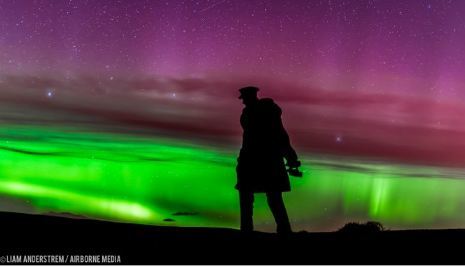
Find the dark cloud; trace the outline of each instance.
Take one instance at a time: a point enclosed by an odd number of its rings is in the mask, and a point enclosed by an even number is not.
[[[242,105],[237,98],[237,89],[245,85],[258,85],[261,89],[260,96],[271,97],[283,108],[283,119],[295,146],[300,153],[323,153],[361,157],[377,160],[434,165],[459,166],[465,164],[464,122],[460,115],[464,113],[465,109],[460,103],[430,98],[411,97],[407,95],[366,92],[362,91],[329,91],[298,82],[264,79],[257,77],[169,78],[119,78],[111,80],[103,80],[87,76],[77,77],[73,79],[59,79],[55,78],[4,76],[0,85],[0,118],[3,124],[36,124],[44,126],[68,126],[96,131],[112,131],[154,135],[166,135],[176,138],[200,141],[207,144],[229,146],[233,148],[240,146],[241,129],[238,123]],[[46,95],[53,88],[53,96]]]

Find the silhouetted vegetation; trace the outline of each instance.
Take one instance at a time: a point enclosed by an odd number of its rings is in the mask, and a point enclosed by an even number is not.
[[[348,223],[340,229],[338,230],[339,232],[350,233],[369,233],[385,231],[386,230],[384,226],[380,223],[379,222],[369,221],[370,222],[363,223],[359,223],[351,222],[353,223]]]

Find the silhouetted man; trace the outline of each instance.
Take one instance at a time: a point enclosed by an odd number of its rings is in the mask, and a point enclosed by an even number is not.
[[[290,182],[284,162],[284,157],[287,161],[287,165],[295,172],[300,165],[296,153],[290,144],[289,136],[283,126],[281,119],[281,109],[272,99],[266,98],[261,99],[257,98],[258,87],[245,87],[240,89],[240,97],[245,105],[240,120],[243,131],[243,142],[238,159],[237,172],[237,183],[235,188],[239,190],[241,217],[241,231],[249,232],[253,231],[253,211],[254,193],[266,193],[268,204],[275,219],[278,233],[292,233],[287,213],[281,193],[290,191]]]

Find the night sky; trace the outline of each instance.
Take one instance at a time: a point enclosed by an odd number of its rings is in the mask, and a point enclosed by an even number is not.
[[[464,4],[459,1],[340,1],[99,1],[1,1],[1,59],[2,71],[17,74],[48,74],[55,77],[97,73],[102,79],[127,75],[173,76],[182,78],[215,75],[262,75],[293,80],[303,80],[325,89],[334,89],[336,82],[350,79],[344,90],[382,90],[452,96],[456,96],[461,86],[460,77],[465,64],[462,51],[464,38]],[[385,84],[392,80],[393,85]]]
[[[0,0],[0,124],[7,125],[65,126],[83,130],[138,134],[192,141],[211,147],[239,151],[241,135],[239,119],[242,106],[236,89],[248,85],[260,86],[259,96],[273,98],[283,109],[283,119],[297,153],[349,158],[355,161],[380,161],[387,164],[418,165],[461,169],[465,164],[465,77],[465,2],[460,0],[421,0],[403,1],[387,0],[241,1],[219,0],[215,1],[89,0]]]
[[[238,87],[253,84],[262,88],[261,95],[272,97],[284,108],[285,122],[301,151],[383,157],[394,160],[457,166],[465,163],[464,121],[460,115],[464,112],[463,75],[465,56],[463,52],[465,41],[465,4],[460,1],[389,1],[31,1],[0,1],[0,60],[3,98],[24,103],[30,109],[32,101],[43,109],[55,108],[71,110],[73,118],[85,114],[100,113],[113,124],[117,121],[176,133],[188,139],[213,134],[217,140],[230,139],[229,144],[237,144],[240,104],[236,99]],[[44,118],[51,124],[56,115],[48,114]],[[18,87],[23,89],[19,97]]]

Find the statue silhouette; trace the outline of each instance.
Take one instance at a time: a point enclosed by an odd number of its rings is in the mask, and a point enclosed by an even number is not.
[[[239,192],[241,217],[241,231],[249,232],[253,231],[253,211],[254,193],[266,193],[268,204],[277,224],[277,233],[291,233],[292,231],[281,193],[290,191],[290,182],[287,172],[298,177],[302,174],[297,170],[300,165],[296,152],[291,146],[289,137],[282,123],[281,116],[282,112],[280,108],[272,99],[266,98],[261,99],[257,98],[258,87],[245,87],[240,89],[240,97],[245,105],[240,120],[243,131],[243,141],[236,168],[237,176],[236,188]],[[283,158],[290,169],[286,170]]]

